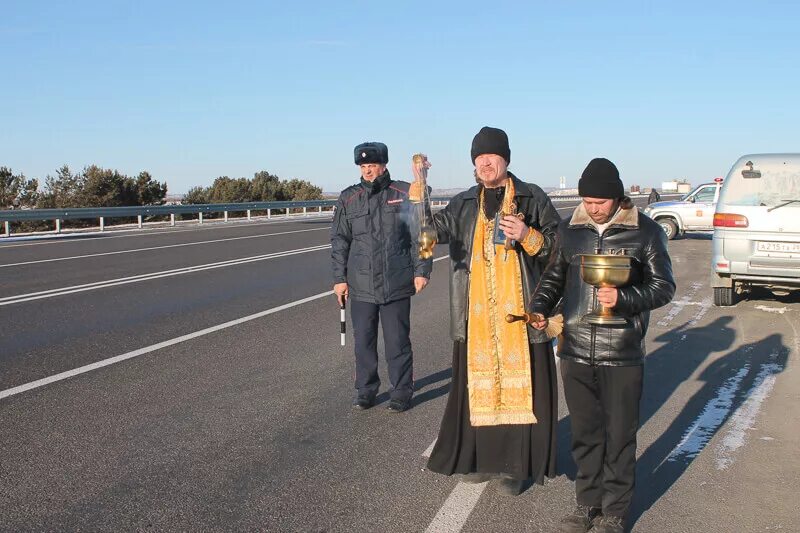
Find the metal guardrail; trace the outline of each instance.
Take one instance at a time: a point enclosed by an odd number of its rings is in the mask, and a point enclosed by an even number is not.
[[[274,210],[285,211],[288,217],[290,209],[302,209],[304,215],[308,215],[308,210],[316,208],[317,213],[322,213],[325,208],[334,208],[336,200],[314,200],[312,201],[283,201],[216,204],[191,204],[144,206],[102,207],[51,209],[0,210],[0,219],[4,224],[5,236],[11,236],[10,226],[12,222],[48,220],[55,221],[55,232],[60,233],[62,220],[89,219],[99,219],[99,230],[104,231],[106,218],[137,218],[138,228],[143,227],[143,217],[170,216],[170,225],[175,226],[175,215],[196,214],[201,225],[205,214],[223,213],[226,223],[228,219],[228,213],[237,212],[246,212],[247,219],[251,220],[253,211],[266,211],[268,219],[272,217]],[[581,200],[579,195],[551,195],[551,200],[555,202]],[[446,204],[452,197],[434,196],[429,199],[435,204]]]
[[[224,213],[224,221],[228,221],[228,213],[239,212],[246,212],[247,219],[251,220],[253,211],[265,211],[267,218],[272,218],[274,211],[286,211],[286,217],[290,215],[289,210],[303,210],[302,214],[309,215],[309,209],[316,209],[319,214],[326,208],[334,208],[336,200],[315,200],[311,201],[282,201],[215,204],[191,204],[144,206],[100,207],[53,209],[36,209],[0,210],[0,219],[4,224],[5,236],[10,236],[10,222],[53,220],[56,224],[55,232],[60,233],[62,220],[91,219],[99,219],[99,231],[104,231],[106,218],[137,218],[139,229],[143,226],[143,217],[170,216],[170,225],[175,226],[175,215],[197,214],[199,223],[203,223],[204,215],[214,213]],[[450,197],[431,197],[432,202],[446,202]]]

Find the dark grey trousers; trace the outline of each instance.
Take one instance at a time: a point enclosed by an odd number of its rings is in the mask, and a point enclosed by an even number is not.
[[[378,373],[378,358],[377,345],[379,320],[383,331],[385,354],[392,389],[390,393],[392,399],[409,401],[413,393],[413,355],[410,338],[410,297],[383,304],[376,304],[351,300],[351,313],[355,342],[356,375],[355,386],[358,395],[373,398],[377,395],[380,384]]]

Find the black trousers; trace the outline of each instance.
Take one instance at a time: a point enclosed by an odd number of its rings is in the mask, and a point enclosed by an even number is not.
[[[406,401],[410,400],[413,393],[413,354],[410,339],[410,297],[383,304],[377,304],[351,300],[351,313],[355,342],[356,375],[355,386],[358,395],[374,398],[378,393],[380,382],[378,371],[378,358],[377,345],[379,320],[383,331],[385,353],[388,369],[388,374],[392,385],[391,398]]]
[[[578,504],[601,508],[606,515],[626,517],[631,503],[635,482],[636,438],[639,422],[639,406],[642,390],[643,366],[594,366],[563,359],[560,363],[565,396],[570,414],[572,435],[572,454],[578,469],[576,477],[576,499]]]

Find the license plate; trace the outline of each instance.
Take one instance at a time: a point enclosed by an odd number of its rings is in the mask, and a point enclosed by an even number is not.
[[[767,252],[799,253],[800,253],[800,243],[771,242],[761,241],[757,243],[757,250]]]

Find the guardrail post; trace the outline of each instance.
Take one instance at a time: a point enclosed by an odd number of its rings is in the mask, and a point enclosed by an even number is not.
[[[4,222],[5,232],[5,236],[8,237],[10,236],[10,221],[6,221]]]
[[[249,221],[253,220],[251,218],[251,210],[248,209],[247,212],[247,220]]]
[[[138,224],[138,228],[141,229],[142,229],[143,225],[142,221],[143,219],[142,215],[138,215],[137,218]]]
[[[303,214],[304,216],[308,216],[307,211],[307,207],[303,207]]]
[[[176,214],[172,213],[170,215],[170,224],[171,226],[175,226],[175,215]]]
[[[202,224],[203,222],[203,213],[201,210],[199,213],[199,224]]]
[[[322,206],[318,206],[318,213],[321,214],[322,214],[323,210]]]
[[[228,211],[224,211],[224,222],[228,222]]]
[[[61,233],[61,220],[57,218],[55,222],[56,226],[55,232],[57,233]]]
[[[270,219],[271,219],[271,209],[268,208],[267,211],[267,218]]]
[[[103,232],[104,230],[104,217],[99,217],[99,223],[100,231]]]

